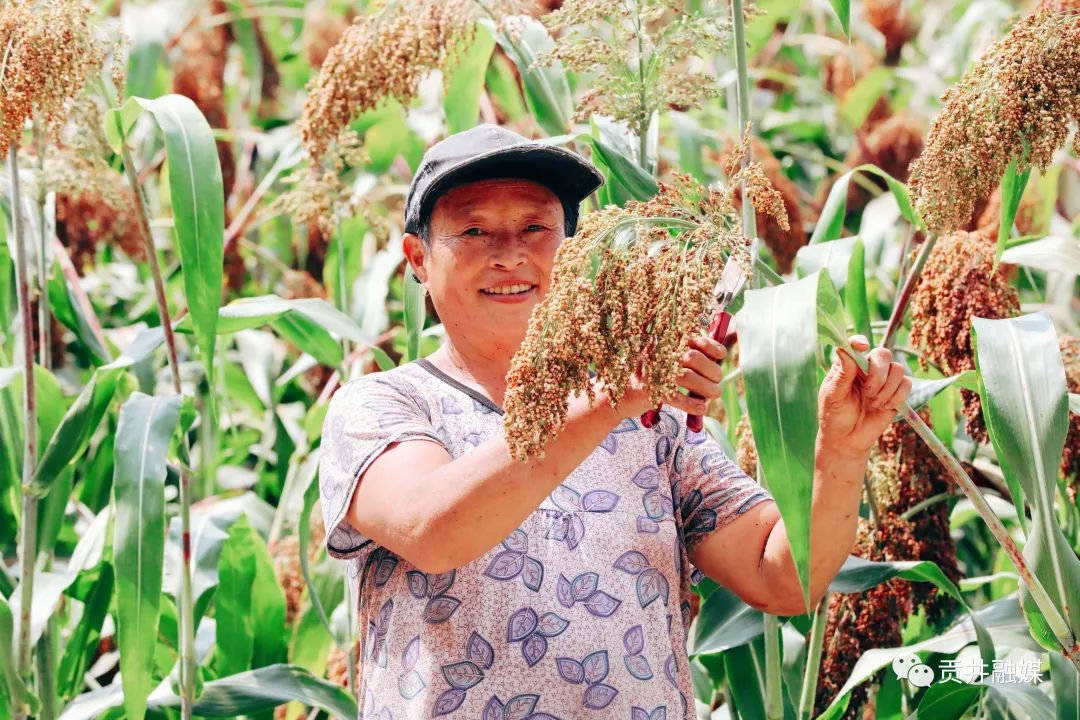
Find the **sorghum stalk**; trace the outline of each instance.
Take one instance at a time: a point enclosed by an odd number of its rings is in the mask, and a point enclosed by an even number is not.
[[[800,718],[807,720],[812,718],[822,654],[822,648],[828,617],[830,595],[827,591],[820,601],[814,616],[807,648],[807,657],[803,682],[798,709]]]
[[[47,232],[45,221],[45,204],[47,191],[45,180],[45,155],[46,149],[45,138],[41,118],[35,118],[32,131],[38,160],[38,170],[37,195],[35,203],[38,235],[37,239],[38,273],[37,287],[39,346],[39,362],[45,369],[51,369],[51,332],[49,301],[47,291],[47,273],[46,258]]]
[[[185,720],[192,718],[194,701],[194,681],[196,669],[194,646],[194,620],[191,569],[191,550],[190,515],[192,478],[189,439],[186,432],[182,432],[179,448],[181,453],[179,493],[180,509],[182,557],[181,566],[181,594],[179,606],[180,644],[180,679],[181,717]],[[149,216],[142,188],[122,127],[118,127],[122,138],[121,151],[125,172],[132,187],[148,260],[153,278],[160,322],[165,336],[167,352],[175,394],[182,394],[177,347],[160,268],[153,241]]]
[[[924,241],[898,295],[891,313],[885,336],[881,345],[891,350],[908,305],[920,278],[924,267],[937,240],[937,233],[930,233]]]
[[[38,446],[36,400],[34,373],[33,340],[28,271],[22,214],[22,203],[18,171],[16,141],[9,144],[7,161],[10,183],[9,199],[12,213],[12,230],[16,254],[17,294],[22,327],[24,394],[24,438],[22,484],[22,517],[19,546],[21,551],[20,612],[19,633],[15,641],[15,654],[18,673],[28,687],[32,681],[31,617],[37,550],[36,546],[38,498],[30,490],[31,481],[35,473]],[[28,717],[29,709],[24,705],[15,710],[16,720]]]

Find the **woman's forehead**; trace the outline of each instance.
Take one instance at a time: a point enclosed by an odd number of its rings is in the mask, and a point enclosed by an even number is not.
[[[557,195],[543,184],[530,180],[514,178],[500,178],[476,181],[453,187],[439,197],[433,210],[441,207],[454,213],[497,209],[501,212],[543,210],[552,210],[561,208],[561,203]]]

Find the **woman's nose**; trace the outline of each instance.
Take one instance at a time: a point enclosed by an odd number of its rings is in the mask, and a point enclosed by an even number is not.
[[[489,257],[492,266],[501,269],[512,269],[523,265],[526,260],[525,241],[512,233],[501,233],[494,237]]]

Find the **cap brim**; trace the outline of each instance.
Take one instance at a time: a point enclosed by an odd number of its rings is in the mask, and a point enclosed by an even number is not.
[[[604,177],[592,164],[576,153],[554,145],[533,144],[502,148],[478,155],[464,162],[447,169],[430,181],[416,206],[416,216],[407,219],[405,232],[416,232],[420,217],[429,210],[438,196],[451,186],[487,179],[502,177],[532,180],[546,186],[563,200],[578,203],[605,183]]]

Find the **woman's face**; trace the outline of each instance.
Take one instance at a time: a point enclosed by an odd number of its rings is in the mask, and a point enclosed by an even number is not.
[[[451,339],[468,336],[470,343],[498,347],[514,352],[525,334],[531,310],[547,292],[555,254],[565,235],[562,203],[545,185],[521,179],[490,179],[457,186],[440,196],[433,207],[430,224],[430,242],[426,248],[417,235],[405,235],[405,253],[427,291]]]

